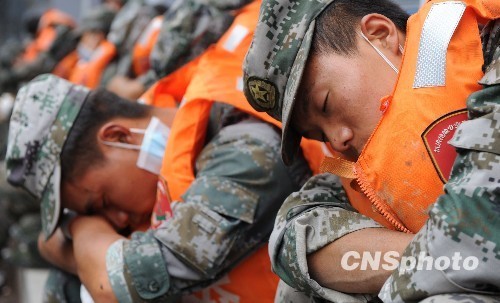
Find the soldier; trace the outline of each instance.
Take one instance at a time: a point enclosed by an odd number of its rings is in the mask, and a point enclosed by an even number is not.
[[[429,271],[411,272],[402,264],[387,283],[380,295],[384,300],[413,301],[444,293],[467,292],[476,294],[454,295],[454,299],[494,301],[498,297],[482,297],[476,293],[498,294],[498,231],[500,227],[495,218],[499,208],[493,202],[498,194],[497,172],[498,150],[494,145],[496,133],[491,131],[495,121],[483,121],[485,142],[475,141],[469,146],[457,142],[474,122],[463,122],[468,115],[462,109],[468,96],[481,88],[476,83],[482,76],[483,53],[479,42],[478,21],[494,20],[497,3],[490,1],[484,4],[431,1],[407,21],[403,11],[389,1],[264,1],[254,39],[245,63],[245,95],[255,110],[265,111],[284,124],[282,150],[284,162],[291,162],[301,136],[329,143],[338,157],[324,162],[324,169],[340,176],[322,175],[313,178],[297,193],[289,197],[280,211],[270,242],[270,253],[274,270],[288,285],[282,284],[277,299],[289,301],[318,298],[339,302],[364,302],[379,292],[393,268],[348,268],[342,265],[351,252],[367,255],[394,253],[396,263],[415,232],[437,237],[426,246],[426,238],[419,235],[406,251],[408,258],[423,250],[435,258],[448,258],[456,253],[480,258],[480,268],[469,273],[465,270]],[[479,156],[469,149],[477,143],[485,147],[485,167],[467,158]],[[452,138],[454,130],[458,133],[451,142],[460,152],[455,169],[450,173],[456,154],[454,148],[445,143]],[[471,222],[485,222],[481,229],[470,229]],[[428,221],[427,208],[439,198],[438,203],[434,204]],[[499,44],[493,39],[487,45],[494,49]],[[497,109],[493,106],[486,111],[491,114]],[[492,51],[484,54],[490,62]],[[476,107],[469,113],[475,118]],[[440,303],[440,296],[430,299]],[[293,292],[290,286],[305,293]],[[441,188],[446,182],[446,195]],[[476,285],[473,277],[481,277]],[[476,199],[481,207],[476,209]]]
[[[74,53],[67,56],[71,57],[76,57],[76,62],[70,70],[68,77],[69,81],[73,83],[86,86],[90,88],[95,88],[99,86],[104,69],[115,56],[116,52],[115,46],[106,40],[106,36],[108,33],[115,14],[115,13],[103,6],[94,9],[84,16],[81,24],[77,31],[80,35],[80,40]],[[55,69],[54,74],[57,74]]]
[[[96,301],[108,302],[162,301],[214,285],[214,289],[203,295],[226,297],[252,296],[240,300],[249,302],[273,300],[276,280],[261,277],[273,276],[268,267],[266,249],[259,246],[267,240],[280,201],[310,175],[308,165],[302,158],[295,166],[286,168],[277,155],[279,148],[279,135],[276,128],[234,107],[216,103],[212,108],[215,119],[210,118],[207,128],[215,131],[207,139],[207,143],[196,141],[201,150],[196,153],[196,171],[191,172],[194,178],[177,202],[170,205],[166,182],[157,183],[161,165],[157,160],[164,147],[169,124],[176,109],[161,109],[128,102],[102,90],[92,92],[50,75],[43,75],[32,81],[18,93],[11,124],[7,162],[9,182],[26,187],[42,201],[42,219],[45,235],[50,236],[57,225],[61,209],[65,207],[83,214],[99,214],[103,216],[77,217],[69,226],[73,244],[52,255],[51,261],[71,272],[76,273]],[[165,220],[156,230],[133,233],[129,241],[117,233],[115,228],[126,234],[129,229],[139,229],[147,222],[157,198],[156,187],[162,189],[158,193],[161,202],[156,213]],[[59,231],[49,241],[58,241],[62,235]],[[238,264],[251,256],[251,261]],[[173,124],[172,136],[177,132]],[[227,287],[239,282],[238,287]],[[250,275],[247,270],[257,271]]]
[[[132,70],[132,55],[134,46],[142,35],[153,18],[162,14],[167,11],[172,1],[168,0],[161,1],[157,0],[131,0],[126,2],[122,9],[121,9],[112,23],[110,32],[106,39],[116,47],[117,54],[113,62],[107,66],[100,84],[116,93],[123,95],[122,91],[128,91],[131,84],[118,83],[115,87],[113,84],[115,77],[121,78],[128,77]]]
[[[125,77],[117,76],[110,82],[107,88],[121,96],[130,99],[137,99],[147,89],[160,79],[170,74],[182,66],[188,63],[203,53],[208,47],[216,42],[228,29],[238,11],[251,1],[247,0],[209,1],[190,0],[188,1],[178,1],[173,3],[163,17],[161,28],[149,57],[150,67],[148,71],[138,77]]]
[[[0,81],[4,87],[9,87],[13,86],[17,88],[20,83],[31,80],[34,77],[42,73],[52,72],[60,60],[74,50],[78,41],[76,36],[73,31],[75,24],[71,17],[62,12],[55,9],[48,9],[41,17],[38,22],[38,31],[35,39],[26,48],[23,54],[18,57],[6,77],[0,76]]]
[[[181,287],[188,293],[199,290],[189,296],[191,300],[217,300],[236,299],[242,302],[269,301],[273,299],[278,280],[271,271],[266,247],[260,247],[253,237],[265,236],[265,230],[270,231],[273,220],[273,213],[266,207],[268,199],[274,203],[280,199],[277,195],[287,194],[291,185],[280,171],[281,166],[279,159],[268,162],[273,152],[263,157],[259,156],[261,148],[267,149],[267,142],[257,149],[237,140],[240,136],[239,127],[233,131],[231,126],[228,130],[232,134],[227,138],[225,134],[221,139],[224,148],[220,149],[216,143],[213,157],[211,152],[205,153],[203,147],[209,138],[217,138],[227,126],[242,123],[246,125],[247,117],[252,117],[248,125],[261,139],[268,138],[268,134],[260,133],[260,127],[252,122],[256,117],[266,119],[268,115],[255,113],[246,101],[240,86],[242,74],[241,65],[257,21],[260,2],[254,2],[243,8],[235,19],[229,31],[192,66],[192,72],[184,77],[188,81],[187,86],[174,84],[176,91],[183,89],[183,105],[176,114],[170,133],[161,169],[156,205],[154,209],[153,224],[163,236],[162,241],[176,245],[170,250],[161,249],[166,255],[166,262],[175,262],[166,266],[172,273],[174,283],[186,275],[181,270],[193,268],[201,275],[190,275],[191,269],[187,278],[200,281],[184,281],[187,285],[173,285],[167,294],[163,293],[165,288],[160,289],[161,279],[165,279],[164,272],[150,270],[161,257],[156,253],[151,256],[138,255],[133,247],[146,238],[136,238],[131,242],[121,242],[109,248],[107,255],[112,257],[101,267],[97,268],[91,258],[102,265],[104,253],[86,250],[81,252],[85,261],[78,267],[83,273],[86,268],[88,274],[98,275],[100,279],[108,275],[115,296],[121,300],[136,300],[138,290],[141,297],[148,291],[151,298],[164,299],[178,294],[176,287]],[[156,198],[150,194],[157,182],[152,182],[151,176],[134,167],[135,158],[130,163],[130,180],[134,174],[142,172],[139,178],[144,184],[135,190],[140,197]],[[219,217],[203,207],[201,215],[189,211],[185,218],[177,213],[174,207],[172,220],[170,201],[186,201],[186,203],[172,204],[180,206],[179,213],[191,209],[191,200],[212,205],[223,215]],[[161,149],[151,151],[158,156],[150,163],[143,163],[144,154],[140,155],[138,165],[153,172],[153,178],[158,178],[159,164],[158,155],[162,155],[161,139],[152,146]],[[182,239],[198,235],[199,224],[215,237],[219,235],[224,238],[215,239],[213,245],[203,240],[203,230],[195,243]],[[294,183],[302,183],[299,179],[307,175],[307,169],[301,160],[290,174],[299,178]],[[231,240],[218,232],[212,221],[217,220],[233,236],[244,240]],[[240,260],[250,246],[257,250],[231,270],[231,258],[235,257]],[[178,231],[170,230],[169,226],[178,228],[176,224],[189,225],[194,234],[180,235]],[[217,249],[220,239],[225,239],[223,245],[234,245],[234,252],[226,256],[228,249]],[[141,262],[143,273],[136,271],[130,275],[126,269],[135,266],[136,262]],[[196,249],[184,249],[185,245],[199,247],[211,255],[203,259],[203,253],[198,254]],[[88,246],[84,238],[72,236],[76,251],[76,245]],[[157,91],[161,95],[169,90],[168,77]],[[96,284],[90,284],[89,291],[94,295],[99,295],[101,291]],[[151,210],[151,205],[145,202],[134,204],[147,212]],[[235,224],[233,228],[218,220],[227,216]],[[56,261],[69,259],[63,251],[51,259]],[[70,272],[75,272],[74,264],[58,264]],[[170,258],[170,251],[183,260],[183,267],[174,259]],[[260,200],[257,214],[252,210],[254,198]],[[48,251],[58,245],[42,244],[42,251]],[[132,200],[133,195],[131,186],[125,186],[129,191],[123,193]],[[97,281],[95,277],[81,276],[83,282],[88,281]],[[273,194],[265,199],[259,193],[268,190]],[[97,224],[83,224],[79,227],[84,231]],[[271,190],[273,182],[279,182],[280,190]],[[96,234],[91,230],[86,230],[93,234],[91,247],[97,241]],[[59,296],[60,292],[50,292],[47,297],[52,298]],[[116,157],[120,147],[128,147],[121,144],[113,148]],[[233,211],[229,209],[234,201],[240,205]],[[140,221],[130,226],[135,230],[140,228]],[[145,282],[149,289],[137,289],[136,285],[144,285]],[[219,179],[214,177],[222,173],[224,181],[217,183]],[[86,166],[85,161],[67,160],[69,164],[81,162]],[[123,111],[132,112],[131,107],[123,105]],[[105,179],[119,187],[121,182]],[[57,275],[50,281],[61,281],[61,276]],[[112,201],[126,201],[122,198],[113,197]],[[155,105],[159,95],[154,93],[153,100]],[[267,182],[259,181],[265,173]],[[240,157],[239,152],[247,153],[247,157]],[[86,145],[74,150],[87,150]],[[217,169],[213,174],[204,169]],[[145,245],[155,244],[151,238]],[[150,276],[151,280],[145,281],[143,276]],[[203,280],[206,275],[210,276],[210,281]],[[56,239],[62,235],[58,233],[52,238]],[[246,228],[253,229],[248,231],[248,238],[245,233]],[[245,162],[248,157],[253,158],[249,163]],[[233,162],[239,169],[230,167]],[[233,156],[238,159],[237,163],[232,161]],[[168,237],[179,239],[171,242]],[[208,144],[207,149],[211,150],[212,144]],[[251,185],[246,185],[246,180],[250,180]],[[242,202],[245,197],[254,197]],[[240,134],[246,138],[245,131]],[[87,142],[79,139],[75,142]],[[64,285],[65,281],[55,285]],[[104,98],[97,98],[101,103]],[[192,192],[192,197],[185,192]],[[265,218],[259,219],[261,213]],[[230,153],[226,153],[226,145]],[[208,182],[214,186],[206,186]],[[119,249],[124,249],[123,255]],[[107,288],[107,295],[111,291]],[[87,116],[82,113],[80,117]]]

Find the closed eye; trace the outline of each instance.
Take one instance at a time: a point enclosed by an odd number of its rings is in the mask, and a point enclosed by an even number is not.
[[[323,103],[322,112],[325,113],[327,112],[328,99],[329,95],[329,91],[328,91],[325,98]]]

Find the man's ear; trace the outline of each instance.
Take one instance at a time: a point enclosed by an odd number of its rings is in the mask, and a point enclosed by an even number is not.
[[[401,39],[397,26],[388,18],[380,14],[374,13],[363,16],[360,22],[360,29],[362,33],[366,36],[368,40],[378,47],[384,48],[397,55],[399,54],[399,45],[404,45],[404,41],[400,41]]]
[[[138,145],[137,138],[134,137],[130,131],[129,128],[115,122],[108,122],[102,126],[99,130],[97,134],[99,142],[105,141],[106,142],[113,142],[126,143],[136,145]]]

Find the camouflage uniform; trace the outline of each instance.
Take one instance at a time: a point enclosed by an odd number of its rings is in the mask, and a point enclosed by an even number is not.
[[[239,8],[252,1],[248,0],[212,0],[208,1],[192,0],[179,0],[174,3],[166,14],[160,32],[157,42],[154,47],[150,56],[151,68],[147,73],[139,78],[142,83],[147,87],[169,74],[198,56],[223,35],[232,23],[235,14],[231,10]]]
[[[496,48],[496,59],[490,65],[483,81],[485,89],[471,96],[468,104],[471,121],[463,124],[452,141],[459,153],[452,178],[446,187],[446,194],[441,197],[431,210],[430,219],[406,251],[406,256],[416,256],[423,251],[434,256],[452,257],[455,252],[461,252],[464,257],[477,256],[480,262],[479,269],[472,271],[419,271],[400,274],[397,270],[386,283],[380,295],[384,301],[429,302],[499,302],[500,297],[490,296],[500,294],[500,268],[499,259],[500,224],[498,219],[500,187],[499,128],[499,81],[500,67],[498,57],[499,25],[486,27],[485,50],[485,62],[491,62]],[[348,233],[366,228],[381,227],[374,221],[355,212],[349,204],[337,177],[326,174],[313,177],[299,192],[291,195],[280,209],[270,241],[269,252],[274,270],[285,283],[280,284],[275,301],[284,302],[326,301],[341,302],[367,302],[373,295],[361,295],[351,296],[321,286],[309,276],[307,256]],[[292,162],[294,152],[300,141],[300,136],[288,126],[304,68],[308,55],[315,24],[314,18],[332,1],[282,1],[263,1],[258,27],[244,66],[245,94],[250,104],[257,110],[266,112],[283,123],[282,156],[286,163]]]
[[[44,292],[42,299],[42,302],[47,303],[81,303],[80,295],[81,281],[75,276],[67,273],[56,269],[51,269],[45,283]]]
[[[476,269],[468,270],[401,270],[397,269],[386,282],[379,296],[386,302],[414,302],[427,298],[424,302],[464,302],[500,302],[500,117],[500,47],[498,41],[500,34],[500,20],[485,27],[485,62],[488,63],[485,75],[480,83],[484,85],[483,90],[473,93],[469,98],[467,104],[470,120],[461,124],[454,137],[449,143],[457,148],[458,154],[450,179],[445,186],[445,194],[439,198],[430,211],[430,218],[404,252],[404,256],[431,256],[435,258],[446,255],[450,260],[455,252],[460,252],[463,258],[470,256],[478,258],[479,262]],[[469,295],[470,293],[494,294],[498,297]]]
[[[140,36],[154,17],[158,15],[158,11],[153,6],[147,5],[147,0],[129,0],[117,14],[112,23],[110,31],[106,39],[115,45],[118,51],[117,58],[111,63],[107,67],[104,71],[101,82],[102,86],[106,86],[107,82],[116,75],[121,75],[125,76],[129,74],[131,68],[133,47]]]
[[[349,295],[330,289],[321,286],[309,276],[307,260],[306,256],[314,252],[341,237],[349,233],[366,228],[382,228],[377,222],[356,212],[349,203],[345,192],[337,176],[330,174],[323,174],[312,177],[299,192],[293,193],[285,202],[279,211],[270,240],[269,249],[273,269],[286,284],[281,283],[278,290],[276,301],[281,302],[303,302],[303,298],[295,298],[299,296],[306,296],[312,301],[317,301],[321,298],[338,302],[366,302],[374,295]],[[293,294],[298,291],[304,292],[304,294]],[[295,289],[290,288],[287,284]]]
[[[36,267],[43,267],[47,265],[38,252],[37,245],[38,235],[41,229],[41,225],[39,213],[40,209],[39,204],[34,200],[32,196],[21,190],[13,187],[7,183],[4,159],[7,145],[8,119],[10,116],[10,110],[6,110],[0,118],[0,252],[1,250],[0,263],[5,262],[15,266]]]
[[[206,287],[218,281],[240,261],[266,242],[273,226],[273,221],[281,203],[290,193],[299,188],[310,175],[309,167],[302,156],[293,166],[286,167],[279,157],[280,135],[276,128],[230,107],[216,103],[212,109],[213,116],[209,128],[212,135],[196,160],[196,178],[183,196],[184,202],[172,204],[173,217],[154,230],[133,233],[130,240],[119,240],[110,247],[107,254],[107,268],[112,287],[120,302],[139,302],[146,301],[163,302]],[[63,145],[89,90],[51,75],[41,75],[20,90],[12,116],[7,157],[8,178],[11,183],[23,187],[41,200],[43,232],[50,237],[58,223],[61,209],[59,186],[61,181],[59,156]],[[60,296],[50,288],[46,298],[52,298]]]
[[[56,37],[50,46],[47,51],[41,52],[36,59],[31,62],[12,68],[4,78],[0,75],[1,86],[6,87],[17,87],[24,82],[28,81],[41,74],[51,72],[62,59],[76,48],[78,41],[78,36],[70,26],[59,24],[55,25],[56,33]]]
[[[285,167],[279,157],[280,136],[272,126],[243,114],[236,110],[222,106],[224,112],[222,121],[232,121],[228,124],[212,119],[215,124],[216,134],[203,149],[196,162],[197,171],[195,180],[183,196],[184,203],[173,203],[173,217],[165,222],[156,230],[151,230],[145,233],[133,233],[131,241],[119,240],[108,250],[107,257],[108,272],[113,289],[120,302],[142,302],[149,298],[154,302],[159,302],[209,286],[220,279],[244,257],[248,255],[267,240],[273,224],[275,214],[285,197],[300,186],[310,174],[304,159],[290,167]]]

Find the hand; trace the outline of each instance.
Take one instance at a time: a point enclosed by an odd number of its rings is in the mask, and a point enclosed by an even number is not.
[[[93,298],[95,302],[117,302],[112,289],[108,277],[106,263],[106,254],[110,246],[116,241],[124,238],[116,232],[111,224],[105,219],[99,216],[82,216],[74,219],[70,225],[70,231],[73,238],[74,255],[76,260],[78,276]]]
[[[76,275],[77,269],[74,253],[73,255],[73,246],[72,242],[65,237],[62,232],[60,228],[57,228],[53,236],[47,240],[45,240],[45,236],[42,232],[38,238],[38,248],[41,255],[49,262],[55,266],[65,271]]]
[[[382,257],[386,252],[394,251],[401,255],[415,235],[381,228],[368,228],[353,232],[342,237],[319,250],[307,256],[309,271],[311,277],[321,285],[338,291],[350,293],[378,293],[386,280],[392,272],[381,267],[377,270],[372,270],[369,265],[364,271],[359,267],[353,270],[349,270],[342,268],[341,261],[344,255],[349,252],[354,251],[358,253],[362,256],[365,251],[373,256],[377,252],[381,252]]]
[[[121,76],[116,76],[110,80],[106,88],[110,91],[114,93],[123,98],[131,100],[136,100],[147,90],[140,81]]]

